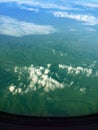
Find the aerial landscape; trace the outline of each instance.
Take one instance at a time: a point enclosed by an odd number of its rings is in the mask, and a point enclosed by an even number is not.
[[[0,0],[0,111],[20,115],[38,116],[61,117],[66,117],[79,116],[93,114],[98,113],[98,1],[96,0],[30,0]]]

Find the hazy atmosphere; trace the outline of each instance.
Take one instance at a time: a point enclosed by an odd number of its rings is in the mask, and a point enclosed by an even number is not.
[[[31,0],[0,0],[0,111],[21,115],[38,116],[65,116],[63,117],[77,116],[93,114],[98,112],[98,4],[97,0]]]

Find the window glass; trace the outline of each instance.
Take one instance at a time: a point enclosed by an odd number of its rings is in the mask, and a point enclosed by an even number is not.
[[[98,112],[98,4],[97,0],[32,0],[0,0],[0,111],[21,115],[38,116],[62,116],[66,117],[73,116],[77,116],[93,114]]]

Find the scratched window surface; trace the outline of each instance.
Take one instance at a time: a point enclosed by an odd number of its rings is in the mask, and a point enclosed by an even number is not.
[[[98,1],[96,0],[30,0],[0,0],[0,111],[21,115],[38,116],[61,116],[68,117],[75,116],[88,115],[98,113]]]

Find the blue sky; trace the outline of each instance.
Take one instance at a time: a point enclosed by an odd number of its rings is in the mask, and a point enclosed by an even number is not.
[[[46,8],[54,8],[61,9],[65,9],[68,8],[66,9],[70,8],[69,9],[73,7],[74,3],[76,5],[82,5],[86,7],[98,8],[98,4],[97,0],[81,0],[83,1],[79,0],[0,0],[0,3],[10,3],[10,4],[14,2],[15,3],[18,5],[22,5],[23,4],[27,6],[31,6],[30,7],[32,6]]]
[[[98,11],[97,13],[98,8],[98,4],[97,0],[57,0],[0,0],[0,6],[2,6],[5,4],[7,4],[8,8],[11,8],[12,10],[8,12],[7,13],[5,8],[3,9],[3,13],[0,9],[0,34],[4,34],[7,35],[20,37],[21,36],[38,34],[39,35],[46,35],[57,32],[58,29],[53,26],[55,25],[51,24],[44,24],[45,22],[43,21],[50,21],[44,18],[46,18],[46,17],[40,14],[40,9],[42,9],[45,11],[46,15],[51,15],[51,19],[53,16],[54,18],[63,19],[68,19],[73,20],[80,23],[85,26],[91,26],[91,28],[87,30],[91,30],[95,31],[93,28],[93,27],[98,25]],[[18,19],[18,15],[22,12],[23,13],[28,16],[28,12],[30,15],[29,19],[32,19],[34,15],[36,17],[34,18],[42,17],[43,23],[42,25],[39,21],[39,23],[34,22],[36,21],[31,20],[30,22],[23,19],[23,16],[20,21],[20,19]],[[19,14],[18,14],[12,9],[17,8],[20,12]],[[13,12],[13,15],[9,15],[7,14],[12,14]]]

